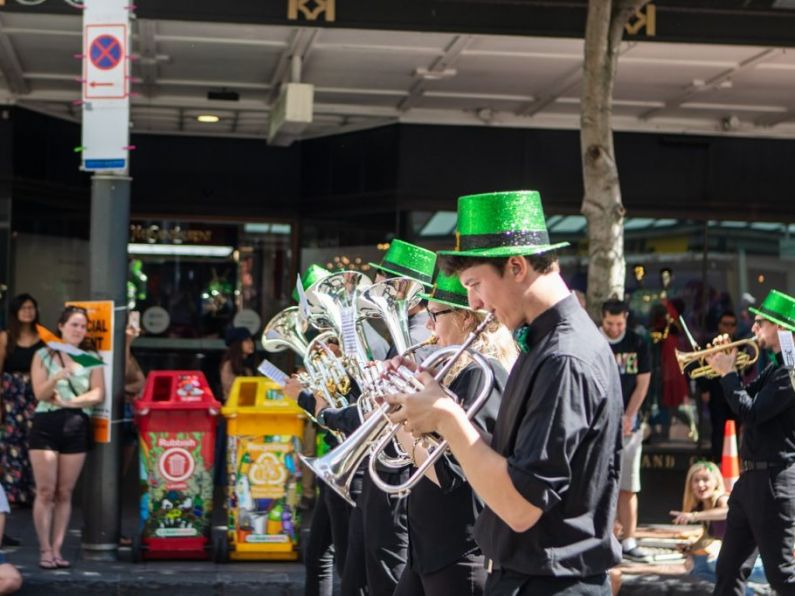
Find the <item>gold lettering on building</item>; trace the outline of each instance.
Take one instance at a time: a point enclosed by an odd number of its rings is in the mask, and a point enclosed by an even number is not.
[[[634,16],[629,19],[625,26],[625,31],[631,35],[638,35],[643,29],[643,34],[648,37],[652,37],[656,35],[656,9],[655,5],[650,3],[637,11]]]
[[[146,227],[135,224],[130,226],[130,242],[136,243],[159,244],[204,244],[212,241],[212,230],[190,229],[185,230],[178,225],[169,229],[161,229],[158,225],[153,225]]]
[[[670,454],[658,454],[643,454],[641,460],[641,467],[645,469],[674,469],[676,466],[676,459],[674,455]]]
[[[299,20],[299,14],[309,21],[315,21],[322,14],[326,22],[334,22],[336,17],[335,12],[335,0],[288,0],[288,20]]]

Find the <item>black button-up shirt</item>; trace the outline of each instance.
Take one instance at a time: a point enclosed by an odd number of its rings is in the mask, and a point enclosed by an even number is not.
[[[742,459],[761,462],[787,464],[795,462],[795,392],[790,381],[787,368],[771,362],[747,388],[743,388],[737,373],[731,373],[721,378],[721,384],[724,395],[731,409],[743,425],[743,440],[740,454]]]
[[[426,477],[422,478],[408,497],[409,546],[409,565],[418,574],[427,574],[435,572],[455,562],[464,556],[480,552],[474,537],[474,525],[483,505],[468,483],[461,466],[450,453],[446,453],[437,460],[434,467],[439,482],[438,486]],[[490,439],[494,429],[500,405],[501,394],[509,374],[497,361],[488,360],[494,374],[494,383],[488,400],[472,420],[485,438]],[[466,405],[470,404],[476,397],[480,389],[483,375],[481,369],[472,363],[462,370],[448,388]]]
[[[618,493],[623,405],[618,368],[608,343],[574,297],[569,296],[538,316],[529,327],[528,340],[529,352],[521,354],[512,370],[505,389],[491,447],[507,458],[509,474],[515,488],[529,502],[543,511],[534,527],[522,533],[515,532],[489,508],[484,509],[476,525],[476,539],[486,557],[500,567],[526,575],[584,577],[602,573],[620,561],[620,547],[612,532]]]

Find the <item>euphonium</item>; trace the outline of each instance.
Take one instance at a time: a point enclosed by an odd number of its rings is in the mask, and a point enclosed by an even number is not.
[[[738,370],[742,370],[756,363],[759,356],[759,348],[755,338],[749,338],[726,344],[689,352],[683,352],[676,349],[675,355],[681,371],[693,379],[702,378],[714,378],[720,375],[706,362],[706,358],[717,353],[745,347],[751,348],[751,354],[741,350],[737,354],[735,365]],[[688,366],[696,361],[700,364],[696,367],[686,370]]]
[[[388,417],[392,407],[384,402],[343,442],[321,458],[308,458],[298,454],[302,461],[323,481],[349,503],[356,505],[350,496],[350,483],[359,465],[377,443],[386,445],[393,437],[396,425]],[[486,328],[493,318],[490,314],[469,336],[462,346],[450,346],[443,351],[449,358],[443,367],[434,375],[437,380],[441,380],[460,357]],[[400,370],[391,375],[387,381],[392,387],[391,391],[418,391],[423,388],[410,371]],[[489,395],[493,378],[493,373],[485,360],[479,357],[485,365],[484,372],[484,385],[488,385],[488,392],[484,389],[481,394]],[[433,455],[438,459],[446,446],[446,442],[440,442],[440,449],[434,451]],[[432,357],[440,358],[436,352]],[[373,452],[373,459],[379,455]],[[474,361],[478,355],[472,354]],[[401,494],[407,492],[402,489]]]

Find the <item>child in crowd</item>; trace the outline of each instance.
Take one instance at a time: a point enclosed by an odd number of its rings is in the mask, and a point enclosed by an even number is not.
[[[715,573],[716,563],[725,531],[729,494],[725,491],[723,478],[717,465],[710,461],[698,461],[689,468],[686,480],[681,511],[670,511],[675,524],[683,524],[702,523],[703,531],[698,540],[687,548],[687,552],[691,566],[691,574],[715,583]],[[767,583],[760,557],[757,557],[749,578],[751,582]],[[755,593],[749,589],[749,594]]]

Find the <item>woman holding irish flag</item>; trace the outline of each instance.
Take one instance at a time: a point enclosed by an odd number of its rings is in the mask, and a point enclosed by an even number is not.
[[[88,321],[86,309],[68,305],[58,320],[58,338],[40,326],[39,334],[48,346],[39,350],[34,357],[31,372],[33,389],[38,402],[29,439],[29,449],[36,486],[36,495],[33,512],[41,553],[39,566],[44,569],[68,568],[72,565],[62,557],[61,550],[70,517],[72,493],[91,443],[90,409],[104,400],[104,382],[100,359],[84,350],[89,348],[86,336]]]

